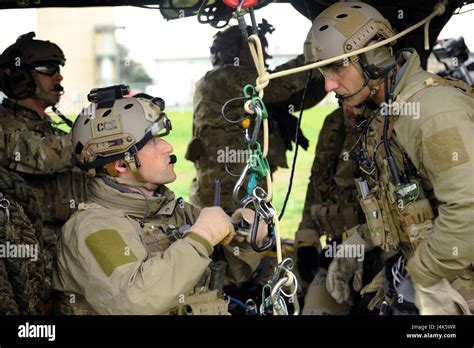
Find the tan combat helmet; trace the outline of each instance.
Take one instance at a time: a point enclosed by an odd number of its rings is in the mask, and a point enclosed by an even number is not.
[[[137,171],[140,164],[136,155],[141,148],[152,138],[163,137],[169,134],[171,130],[171,122],[163,111],[166,106],[162,98],[154,98],[145,94],[140,94],[133,97],[123,97],[129,90],[127,86],[121,85],[92,90],[88,97],[92,102],[88,107],[83,109],[81,113],[77,118],[72,129],[73,153],[73,162],[94,177],[97,168],[104,168],[107,174],[114,176],[118,175],[113,166],[113,161],[122,159],[126,161],[139,180],[140,178]]]
[[[46,74],[52,76],[57,68],[59,72],[59,66],[64,66],[66,59],[62,50],[55,44],[49,41],[38,40],[34,39],[36,33],[30,32],[18,37],[15,43],[8,47],[0,56],[0,64],[1,84],[0,88],[8,97],[16,99],[23,99],[33,97],[35,94],[37,85],[41,88],[38,84],[35,76],[36,72]],[[48,98],[41,89],[38,98]]]
[[[314,20],[304,45],[304,52],[307,62],[316,62],[351,52],[375,42],[394,36],[395,32],[390,23],[373,7],[363,2],[337,2],[326,9]],[[366,78],[375,79],[384,74],[378,69],[394,58],[390,47],[384,46],[350,58],[354,63],[358,61]],[[339,61],[336,65],[342,65]]]

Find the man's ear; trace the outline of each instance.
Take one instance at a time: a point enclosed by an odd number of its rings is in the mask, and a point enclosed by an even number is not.
[[[117,172],[123,173],[127,172],[128,168],[128,164],[123,160],[117,160],[113,162],[114,166],[114,167]]]
[[[128,170],[127,167],[128,167],[126,163],[122,160],[116,160],[115,162],[109,163],[104,166],[104,170],[105,170],[107,174],[113,177],[117,177],[120,173],[124,173]]]

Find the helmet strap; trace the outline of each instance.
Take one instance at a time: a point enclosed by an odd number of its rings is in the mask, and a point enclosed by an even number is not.
[[[129,156],[125,156],[124,160],[127,164],[131,170],[135,178],[136,179],[128,179],[116,178],[118,183],[126,184],[127,185],[134,186],[143,187],[149,190],[154,191],[159,187],[159,185],[146,182],[139,172],[138,169],[141,165],[136,153]]]

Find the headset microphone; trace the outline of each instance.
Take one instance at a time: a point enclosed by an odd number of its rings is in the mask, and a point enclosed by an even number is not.
[[[57,92],[64,92],[64,88],[59,84],[55,84],[54,86],[54,90]]]
[[[176,155],[170,155],[170,162],[168,163],[173,164],[177,162],[177,158]]]

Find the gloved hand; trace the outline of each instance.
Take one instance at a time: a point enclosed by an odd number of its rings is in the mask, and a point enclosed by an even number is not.
[[[221,207],[208,207],[202,209],[194,225],[191,226],[189,230],[201,236],[210,242],[211,245],[214,246],[220,243],[223,244],[228,244],[232,238],[234,230],[231,219],[222,209]]]
[[[244,238],[249,244],[251,241],[251,234],[255,213],[253,210],[246,208],[239,208],[233,213],[231,217],[232,223],[236,224],[237,223],[242,220],[246,221],[250,225],[249,229],[249,234]],[[268,234],[268,225],[262,220],[260,220],[258,225],[256,242],[260,245],[263,240]]]
[[[327,253],[332,252],[334,258],[329,267],[326,282],[326,286],[328,291],[335,300],[339,303],[348,302],[350,295],[350,286],[349,282],[353,278],[352,286],[355,291],[359,291],[362,287],[363,265],[363,254],[364,254],[372,249],[371,245],[363,239],[359,233],[359,227],[363,235],[366,230],[365,225],[359,225],[350,229],[347,233],[350,236],[338,247],[343,249],[344,257],[340,257],[336,254],[337,250],[331,249],[327,249]],[[360,255],[351,255],[354,257],[348,257],[348,250],[354,251],[361,250],[362,252],[362,259],[359,259]]]
[[[421,315],[452,315],[471,314],[469,306],[460,293],[453,289],[448,280],[444,278],[430,286],[423,286],[413,281],[413,285],[415,290],[415,304]]]

